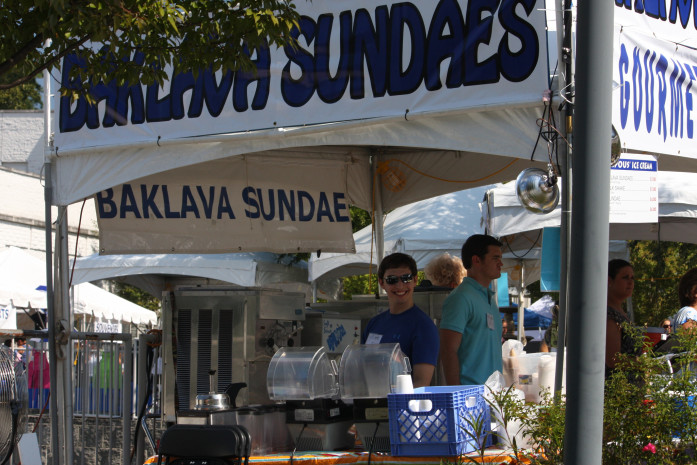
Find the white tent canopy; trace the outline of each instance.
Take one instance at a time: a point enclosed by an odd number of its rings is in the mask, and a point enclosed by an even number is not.
[[[40,309],[47,308],[46,297],[46,292],[39,289],[45,289],[45,262],[18,248],[8,248],[0,252],[0,304],[5,305],[11,304],[15,307]],[[72,286],[71,292],[72,306],[75,314],[84,314],[107,320],[116,320],[129,323],[154,325],[157,321],[156,313],[132,303],[94,285],[87,283]]]
[[[658,207],[658,223],[610,223],[610,240],[655,240],[697,243],[697,236],[694,232],[697,224],[697,191],[689,187],[697,184],[697,174],[657,171]],[[509,243],[512,250],[522,252],[539,244],[541,237],[540,230],[545,227],[559,226],[561,222],[561,207],[546,215],[540,215],[529,212],[522,207],[516,196],[514,183],[508,183],[487,192],[487,199],[481,207],[489,233],[502,238]]]
[[[127,282],[142,288],[158,296],[169,287],[174,276],[198,277],[245,287],[281,287],[287,290],[309,292],[307,262],[290,263],[289,257],[282,259],[275,253],[257,253],[201,254],[105,255],[95,255],[78,258],[75,263],[73,282],[77,283],[122,277],[128,277]]]
[[[410,4],[387,2],[408,12],[405,27],[395,28],[390,45],[384,57],[362,56],[368,49],[379,48],[378,36],[348,30],[338,17],[343,11],[361,12],[355,19],[377,27],[383,10],[367,0],[299,3],[298,7],[306,22],[333,20],[329,44],[318,43],[320,37],[300,37],[301,46],[319,62],[328,57],[331,71],[302,69],[302,64],[281,50],[269,50],[269,88],[254,80],[244,95],[262,94],[268,99],[262,108],[239,107],[233,103],[240,94],[220,98],[221,114],[187,112],[201,94],[196,88],[182,92],[183,118],[175,117],[164,104],[157,119],[140,119],[135,115],[150,111],[155,99],[128,99],[117,103],[101,102],[95,107],[97,127],[80,121],[85,102],[67,105],[56,92],[53,102],[56,156],[52,157],[53,203],[65,205],[131,182],[130,190],[110,203],[122,215],[111,218],[145,228],[156,227],[113,248],[102,247],[104,253],[213,253],[263,251],[282,252],[351,250],[353,245],[331,243],[336,238],[319,230],[320,221],[309,224],[291,214],[280,217],[281,193],[300,203],[298,191],[336,193],[349,204],[378,213],[446,193],[512,179],[529,166],[546,167],[548,152],[536,143],[539,131],[537,120],[546,108],[542,98],[550,83],[545,8],[534,8],[524,15],[526,39],[517,45],[516,53],[490,60],[498,66],[490,80],[479,76],[458,77],[456,58],[451,58],[453,70],[426,74],[425,56],[418,51],[428,36],[409,36],[412,23],[430,27],[438,18],[435,3]],[[261,222],[247,197],[248,193],[277,193],[275,214]],[[492,14],[491,53],[496,54],[496,42],[506,43],[509,32],[496,14]],[[236,218],[220,215],[218,202],[222,190],[226,188]],[[105,120],[118,115],[100,114],[103,108],[125,108],[124,124],[110,125]],[[99,212],[102,238],[134,234],[129,226],[111,234],[101,224],[107,219]],[[347,56],[340,34],[352,34],[351,41],[366,41]],[[240,241],[240,234],[219,234],[214,230],[225,226],[252,234],[248,242]],[[407,85],[396,70],[425,73]],[[333,69],[342,55],[355,69]],[[177,90],[165,87],[158,101],[175,101],[176,96],[163,94]],[[337,79],[334,97],[326,96],[324,86]],[[316,84],[292,86],[303,73]],[[167,189],[171,216],[164,213],[163,186]],[[139,214],[154,204],[163,216]],[[150,87],[130,90],[153,98]],[[452,15],[463,13],[453,5],[445,4]],[[216,84],[223,85],[221,76],[215,75]],[[294,94],[309,92],[305,100]],[[146,250],[154,244],[164,250]],[[206,217],[204,209],[217,208]],[[207,238],[191,245],[202,234]],[[262,244],[250,240],[264,237]],[[457,86],[451,79],[464,80]]]
[[[384,225],[384,246],[385,254],[401,252],[411,255],[415,260],[419,269],[423,269],[429,261],[439,254],[446,252],[459,257],[462,245],[469,235],[483,232],[479,205],[486,191],[493,187],[489,185],[446,194],[417,202],[397,208],[385,216]],[[353,234],[357,253],[322,253],[319,257],[313,253],[310,260],[310,280],[337,278],[350,275],[367,274],[372,263],[373,272],[377,271],[378,262],[375,243],[372,239],[373,233],[372,226],[368,226]]]

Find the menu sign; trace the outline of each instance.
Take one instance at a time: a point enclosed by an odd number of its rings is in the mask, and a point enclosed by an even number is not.
[[[617,164],[611,168],[610,199],[610,223],[658,223],[658,203],[657,161],[651,156],[632,154],[624,154]]]

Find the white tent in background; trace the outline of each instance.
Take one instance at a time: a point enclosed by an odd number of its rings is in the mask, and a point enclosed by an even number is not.
[[[697,185],[697,173],[670,172],[658,171],[657,177],[658,187],[658,223],[610,223],[610,240],[655,240],[697,243],[695,228],[697,224],[697,191],[688,187]],[[551,213],[544,215],[533,214],[522,207],[515,194],[515,183],[507,183],[488,192],[482,207],[483,219],[486,223],[489,233],[502,238],[509,243],[512,250],[520,252],[540,245],[541,238],[540,229],[550,226],[559,226],[561,222],[561,207],[559,206]]]
[[[431,198],[400,207],[387,214],[384,221],[384,245],[385,255],[396,252],[402,252],[413,256],[419,269],[423,269],[428,262],[437,255],[446,252],[459,257],[462,245],[468,236],[483,232],[479,203],[492,185],[468,189]],[[322,253],[319,257],[313,253],[309,263],[311,281],[319,280],[324,281],[352,275],[368,274],[372,263],[372,271],[376,273],[378,262],[375,243],[372,238],[372,226],[367,226],[353,235],[357,253]]]
[[[46,278],[45,262],[20,249],[14,248],[7,248],[0,252],[0,304],[21,308],[43,309],[47,307],[46,302],[46,292],[40,289],[45,289]],[[115,320],[120,322],[140,324],[155,324],[157,320],[156,313],[132,303],[94,285],[87,283],[72,286],[71,292],[72,306],[75,314],[89,315],[102,320]]]
[[[542,215],[532,213],[523,208],[517,198],[515,191],[515,183],[507,183],[487,192],[485,200],[481,207],[484,222],[487,226],[488,233],[500,238],[504,244],[504,269],[517,280],[523,260],[525,264],[525,285],[538,280],[540,276],[539,264],[543,228],[561,226],[561,206],[548,214]],[[697,221],[697,191],[684,187],[697,184],[697,174],[676,172],[658,171],[657,177],[658,203],[658,223],[610,223],[610,231],[609,258],[628,258],[625,240],[655,240],[697,243],[697,236],[694,232]]]
[[[253,253],[205,254],[156,254],[96,255],[78,258],[75,263],[73,282],[77,283],[117,278],[147,291],[159,298],[162,292],[179,284],[193,284],[203,278],[214,281],[205,284],[215,284],[228,283],[245,287],[265,287],[282,289],[287,291],[304,292],[309,296],[308,270],[307,263],[303,261],[291,264],[290,257],[281,257],[276,253]]]

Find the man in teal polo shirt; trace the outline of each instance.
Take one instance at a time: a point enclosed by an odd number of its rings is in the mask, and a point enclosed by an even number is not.
[[[468,275],[457,288],[453,290],[443,303],[440,331],[440,359],[443,367],[446,383],[450,385],[480,385],[485,383],[489,376],[497,370],[502,372],[502,361],[501,344],[502,324],[495,293],[489,287],[491,281],[501,276],[502,260],[501,243],[490,235],[473,235],[467,239],[462,248],[462,260]]]

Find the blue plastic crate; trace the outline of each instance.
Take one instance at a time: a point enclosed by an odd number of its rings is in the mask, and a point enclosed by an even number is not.
[[[388,405],[391,452],[392,456],[456,456],[477,450],[483,442],[486,447],[493,444],[493,435],[490,428],[491,422],[489,407],[483,396],[484,386],[474,385],[472,386],[440,386],[417,388],[413,394],[388,394]],[[470,423],[481,423],[481,430],[478,438]],[[431,409],[426,411],[428,403],[410,401],[430,401]]]

